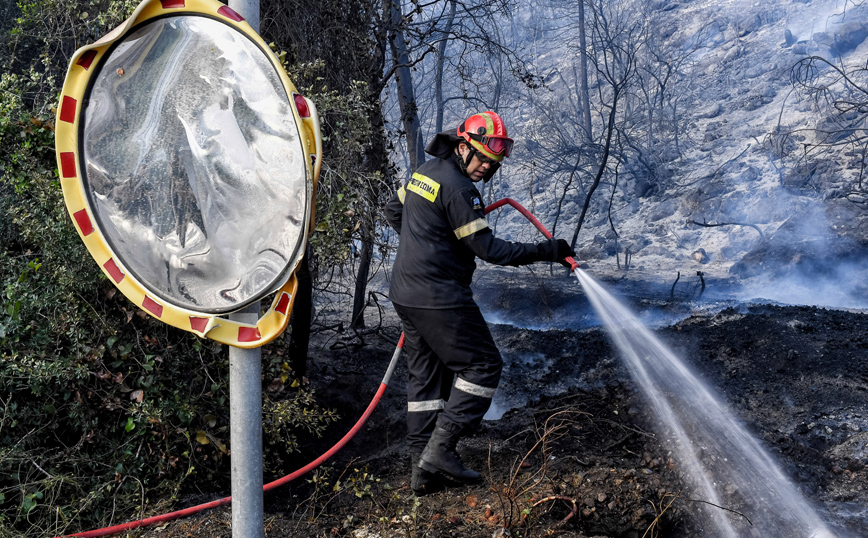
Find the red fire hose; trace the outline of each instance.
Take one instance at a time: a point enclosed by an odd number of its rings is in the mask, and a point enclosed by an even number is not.
[[[332,447],[318,458],[294,472],[263,486],[263,491],[266,492],[292,481],[316,468],[329,459],[351,440],[362,427],[378,404],[387,387],[389,381],[392,375],[404,344],[404,337],[403,332],[381,383],[370,404],[355,425]],[[230,496],[221,499],[176,511],[109,527],[64,536],[59,538],[72,537],[91,538],[104,536],[168,521],[191,515],[207,509],[229,504],[232,498]],[[486,214],[505,205],[509,204],[529,220],[542,234],[551,239],[552,235],[529,211],[517,202],[509,198],[504,198],[484,208]],[[579,266],[574,258],[570,257],[565,259],[570,265],[573,272]]]
[[[518,211],[530,221],[546,238],[551,239],[552,235],[542,224],[539,220],[520,204],[511,198],[504,198],[488,206],[484,210],[486,214],[505,205],[509,204]],[[574,272],[579,266],[578,262],[572,257],[568,257],[564,259],[570,264],[570,272]]]

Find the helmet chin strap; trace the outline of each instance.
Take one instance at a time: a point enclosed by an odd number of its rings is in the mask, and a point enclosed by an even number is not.
[[[478,153],[477,149],[471,146],[467,146],[469,150],[466,158],[462,158],[460,153],[456,154],[459,166],[463,174],[469,177],[467,170],[474,156]],[[489,165],[489,169],[482,179],[484,183],[487,183],[493,176],[502,164],[498,162],[494,162]]]
[[[466,159],[461,156],[460,152],[456,154],[457,160],[459,164],[459,167],[464,175],[468,175],[467,170],[473,158],[476,154],[477,150],[471,146],[467,145],[469,150]]]
[[[463,166],[465,173],[474,156],[478,153],[478,150],[477,150],[471,146],[470,145],[469,150],[469,151],[465,160],[464,161]]]

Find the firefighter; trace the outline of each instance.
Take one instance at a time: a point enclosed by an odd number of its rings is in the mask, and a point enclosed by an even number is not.
[[[425,151],[436,158],[423,163],[385,208],[389,224],[401,235],[391,279],[390,298],[403,324],[409,373],[408,390],[407,439],[412,465],[411,489],[420,496],[449,484],[479,481],[481,474],[465,467],[455,449],[460,437],[478,427],[491,402],[501,376],[502,360],[485,321],[473,298],[470,285],[477,258],[498,265],[518,266],[540,261],[557,261],[569,266],[564,259],[575,254],[563,238],[534,244],[510,242],[496,238],[486,222],[481,194],[473,184],[491,179],[514,146],[500,117],[491,111],[471,115],[458,128],[437,134]]]

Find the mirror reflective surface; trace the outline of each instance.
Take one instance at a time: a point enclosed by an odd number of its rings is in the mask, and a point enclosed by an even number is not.
[[[82,154],[85,166],[84,186],[101,231],[124,266],[155,295],[182,308],[209,313],[228,313],[262,297],[282,284],[300,256],[310,206],[306,161],[287,91],[267,57],[250,39],[226,24],[201,16],[182,15],[152,20],[125,37],[102,61],[100,71],[93,79],[82,115]]]

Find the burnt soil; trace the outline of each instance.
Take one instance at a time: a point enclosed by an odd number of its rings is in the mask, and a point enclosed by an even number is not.
[[[643,400],[600,329],[539,331],[492,324],[492,331],[506,361],[502,390],[526,391],[528,405],[508,411],[500,420],[488,421],[458,446],[466,464],[484,473],[485,482],[415,498],[409,488],[409,463],[403,443],[406,370],[402,361],[382,402],[358,436],[321,471],[266,494],[266,536],[445,537],[539,536],[632,538],[703,536],[693,518],[699,499],[693,499],[678,476],[678,464],[656,440]],[[711,314],[689,317],[657,333],[721,395],[749,430],[767,446],[785,472],[841,536],[868,537],[868,315],[809,307],[743,305]],[[398,327],[391,327],[363,339],[320,336],[311,359],[309,376],[319,399],[336,407],[343,418],[322,439],[310,442],[298,459],[301,465],[339,439],[363,411],[377,387],[397,341]],[[129,535],[144,537],[231,537],[231,511],[226,507]],[[227,493],[215,492],[181,500],[178,508],[211,500]]]

